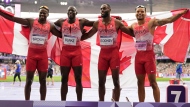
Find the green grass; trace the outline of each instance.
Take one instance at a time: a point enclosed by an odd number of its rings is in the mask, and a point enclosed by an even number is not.
[[[163,82],[168,81],[172,78],[157,78],[156,80],[160,82]],[[184,81],[190,81],[190,78],[183,78]]]
[[[12,82],[13,80],[13,76],[8,76],[7,75],[6,80],[0,80],[0,82]],[[53,76],[55,82],[60,82],[61,81],[61,77],[59,76]],[[39,81],[39,77],[38,76],[34,76],[34,81],[37,82]],[[21,76],[21,81],[26,81],[26,76]],[[18,78],[16,78],[16,81],[18,81]]]
[[[7,76],[6,80],[0,80],[0,82],[12,82],[13,80],[13,76]],[[159,82],[166,82],[170,80],[172,78],[157,78],[156,80]],[[61,76],[55,76],[53,77],[55,82],[60,82],[61,80]],[[35,82],[38,82],[39,80],[38,76],[35,76],[34,79]],[[26,77],[25,76],[21,76],[21,80],[24,81],[26,80]],[[183,78],[184,81],[190,81],[190,78]],[[17,80],[18,82],[18,77]]]

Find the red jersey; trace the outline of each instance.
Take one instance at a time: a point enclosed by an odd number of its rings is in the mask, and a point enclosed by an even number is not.
[[[113,47],[117,46],[120,47],[119,44],[120,46],[121,39],[118,39],[118,36],[115,25],[115,18],[111,17],[111,20],[109,24],[107,25],[105,25],[102,23],[103,19],[101,18],[99,18],[98,29],[97,45],[100,45],[101,48],[106,48]]]
[[[45,48],[47,47],[47,43],[48,37],[50,34],[50,24],[47,20],[45,24],[40,24],[38,21],[38,19],[35,19],[33,23],[33,24],[30,34],[29,39],[30,37],[29,42],[29,47],[41,49],[41,48]]]
[[[79,19],[77,17],[75,21],[75,22],[71,24],[69,22],[68,24],[68,19],[65,20],[62,25],[62,34],[63,46],[65,45],[80,46],[80,42],[82,34],[80,27]]]
[[[148,28],[148,21],[147,21],[142,25],[138,25],[138,23],[135,23],[133,30],[134,30],[134,34],[136,39],[136,45],[135,45],[137,50],[140,51],[154,50],[153,49],[153,36],[150,32]]]

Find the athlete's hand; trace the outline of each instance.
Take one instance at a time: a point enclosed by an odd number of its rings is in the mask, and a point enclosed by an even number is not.
[[[117,17],[116,18],[116,19],[121,21],[123,19],[119,16]]]
[[[180,14],[186,14],[189,10],[190,9],[186,9]]]

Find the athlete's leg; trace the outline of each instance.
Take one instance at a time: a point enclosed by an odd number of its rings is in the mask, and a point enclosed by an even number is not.
[[[138,51],[135,58],[135,71],[137,79],[138,93],[139,102],[144,102],[145,98],[145,90],[144,86],[146,73],[144,65],[143,61],[142,63],[141,61],[142,57],[140,52],[140,54],[138,54]]]
[[[147,73],[149,81],[150,81],[150,84],[153,90],[153,94],[155,102],[160,102],[160,91],[158,85],[156,81],[156,70],[155,57],[154,53],[153,53],[150,52],[146,54],[150,57],[147,57],[147,60],[145,64],[146,73]]]
[[[26,76],[25,91],[25,100],[30,100],[31,87],[33,80],[34,74],[36,69],[37,61],[29,57],[29,55],[27,56],[26,69]]]
[[[40,96],[41,94],[40,98],[41,100],[45,100],[46,96],[47,87],[46,86],[46,81],[47,71],[38,71],[39,76],[40,88]]]
[[[119,76],[119,68],[117,69],[112,69],[111,72],[112,70],[112,75],[114,87],[113,91],[114,93],[114,98],[112,98],[116,101],[119,101],[120,95],[120,89],[121,91],[120,87]]]
[[[77,100],[78,101],[82,101],[82,95],[83,91],[82,80],[81,81],[82,77],[82,66],[76,66],[78,67],[73,67],[75,78],[76,86]]]
[[[111,54],[110,65],[111,70],[112,74],[113,81],[114,87],[113,91],[114,95],[113,93],[114,97],[112,98],[116,101],[119,101],[120,95],[120,89],[121,91],[120,86],[119,76],[120,64],[119,49],[116,47],[115,49],[114,47],[112,53],[109,54]]]
[[[62,66],[60,67],[61,69],[61,99],[62,101],[66,101],[66,97],[68,92],[68,82],[69,74],[71,67],[68,67]]]
[[[160,91],[158,85],[156,81],[156,74],[148,74],[148,78],[150,82],[150,84],[153,90],[153,94],[155,102],[160,102]]]
[[[106,90],[105,87],[106,79],[107,71],[109,70],[98,70],[99,84],[99,101],[104,101],[105,91]]]
[[[46,98],[46,93],[47,89],[46,85],[46,81],[48,69],[48,59],[46,51],[45,51],[43,55],[45,55],[41,57],[41,59],[37,61],[37,68],[39,77],[40,89],[40,98],[41,100],[45,100]]]
[[[139,102],[144,102],[145,98],[145,87],[144,89],[145,75],[147,74],[136,74],[137,79],[138,91]]]
[[[25,100],[30,100],[31,86],[32,84],[35,71],[26,71],[26,78],[25,91]]]

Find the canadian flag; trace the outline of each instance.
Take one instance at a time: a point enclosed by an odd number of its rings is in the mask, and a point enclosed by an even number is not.
[[[189,28],[190,14],[189,12],[183,16],[173,23],[162,26],[157,27],[155,33],[154,38],[154,42],[163,46],[163,51],[165,55],[172,59],[176,61],[183,62],[185,59],[189,44]],[[28,48],[28,35],[29,31],[28,28],[24,27],[19,24],[9,21],[0,16],[0,42],[1,40],[0,52],[10,53],[13,54],[26,56]],[[120,83],[122,88],[131,87],[136,87],[136,78],[134,68],[134,57],[136,53],[136,50],[134,46],[135,42],[135,39],[121,32],[118,35],[122,35],[122,40],[120,50]],[[83,87],[94,88],[98,88],[98,72],[97,68],[98,58],[100,47],[96,45],[96,33],[93,37],[81,42],[83,58],[83,72],[82,77]],[[62,40],[53,35],[48,39],[48,50],[47,52],[49,57],[53,59],[59,65],[60,52],[62,47]],[[179,9],[173,11],[160,13],[155,15],[150,16],[150,18],[156,18],[160,19],[169,17],[178,13],[184,9]],[[134,14],[114,14],[122,17],[130,17],[130,19],[124,19],[124,23],[129,25],[136,21]],[[84,17],[90,20],[97,20],[99,15],[94,15],[94,16],[86,14],[78,14],[77,16],[80,18]],[[106,84],[106,88],[113,88],[113,84],[112,79],[110,72],[108,72]],[[69,79],[69,85],[75,86],[74,73],[71,71]],[[60,17],[49,18],[50,21],[56,20]],[[3,12],[7,12],[2,10]],[[22,18],[22,12],[21,15]],[[51,12],[50,15],[51,17]]]

